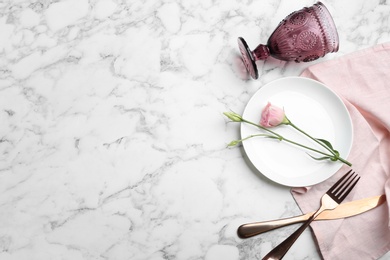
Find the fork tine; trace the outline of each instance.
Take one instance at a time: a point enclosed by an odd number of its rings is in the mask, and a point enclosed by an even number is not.
[[[358,176],[356,175],[354,175],[353,179],[349,182],[347,186],[345,186],[345,190],[343,195],[342,193],[342,196],[338,199],[341,201],[343,201],[345,198],[351,191],[360,179],[360,178],[359,176],[356,180],[354,179]]]
[[[333,192],[346,177],[351,173],[352,169],[349,171],[341,178],[329,189],[327,193],[329,192]]]
[[[353,173],[351,169],[350,171],[345,174],[340,180],[340,184],[332,190],[332,193],[336,196],[338,197],[350,179],[354,176],[354,171]]]
[[[341,203],[345,198],[351,191],[360,179],[360,177],[354,172],[352,172],[352,169],[349,171],[338,181],[328,190],[327,194],[334,200],[338,203]]]

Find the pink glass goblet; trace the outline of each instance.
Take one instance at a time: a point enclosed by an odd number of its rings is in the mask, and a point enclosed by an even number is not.
[[[339,47],[339,42],[337,30],[331,15],[325,5],[320,2],[318,2],[310,7],[304,7],[303,9],[293,12],[280,22],[278,26],[271,35],[266,45],[260,44],[251,52],[245,40],[241,37],[238,38],[238,43],[242,58],[246,68],[252,78],[258,79],[258,70],[256,65],[256,61],[261,60],[265,60],[270,56],[280,60],[300,62],[309,62],[324,56],[328,53],[337,52]]]

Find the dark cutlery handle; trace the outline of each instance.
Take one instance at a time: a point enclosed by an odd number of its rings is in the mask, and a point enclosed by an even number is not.
[[[237,233],[240,238],[248,238],[282,227],[297,223],[303,222],[310,218],[310,217],[314,212],[312,213],[294,217],[276,220],[260,222],[249,223],[239,226]]]
[[[267,254],[263,259],[264,260],[273,260],[282,259],[287,252],[298,238],[303,232],[310,224],[313,220],[315,216],[316,215],[312,215],[304,224],[291,235],[276,247]]]

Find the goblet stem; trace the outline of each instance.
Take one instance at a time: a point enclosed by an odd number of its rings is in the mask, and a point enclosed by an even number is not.
[[[259,60],[265,60],[270,56],[270,52],[268,47],[267,45],[259,44],[252,53],[253,53],[254,57],[256,61]]]

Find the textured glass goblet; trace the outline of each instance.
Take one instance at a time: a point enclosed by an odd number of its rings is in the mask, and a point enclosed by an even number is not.
[[[320,2],[318,2],[310,7],[306,7],[292,13],[282,20],[270,37],[266,45],[260,44],[251,52],[245,40],[241,37],[238,38],[238,43],[244,64],[248,72],[254,79],[258,79],[258,70],[255,62],[258,60],[265,60],[270,56],[280,60],[300,62],[309,62],[324,56],[328,53],[337,52],[339,47],[339,40],[337,30],[332,17],[325,5]]]

